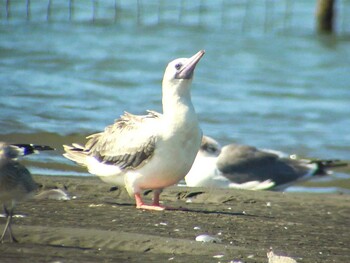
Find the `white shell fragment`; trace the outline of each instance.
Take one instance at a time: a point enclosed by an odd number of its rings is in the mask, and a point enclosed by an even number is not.
[[[102,207],[105,205],[103,204],[91,204],[87,207],[95,208],[93,207]]]
[[[272,249],[271,248],[269,252],[267,252],[268,263],[296,263],[298,262],[294,259],[290,257],[285,256],[281,256],[274,253]]]
[[[197,236],[195,240],[201,242],[217,243],[221,243],[221,240],[220,239],[213,236],[207,235],[208,234],[203,234],[198,236]]]
[[[43,200],[47,199],[52,200],[71,200],[71,198],[67,193],[60,189],[49,189],[51,190],[47,190],[43,191],[35,196],[35,199],[38,200]]]

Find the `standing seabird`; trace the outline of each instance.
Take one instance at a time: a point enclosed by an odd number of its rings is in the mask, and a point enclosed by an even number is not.
[[[345,165],[336,160],[319,160],[313,161],[301,159],[294,159],[287,155],[274,150],[258,149],[255,147],[245,145],[233,144],[226,145],[222,149],[218,142],[207,136],[203,136],[202,144],[192,168],[185,178],[187,186],[221,187],[228,188],[228,187],[248,189],[261,190],[273,188],[275,190],[283,190],[292,184],[309,179],[314,176],[326,174],[328,168]]]
[[[5,214],[7,218],[7,221],[2,235],[0,241],[3,243],[6,232],[9,232],[10,240],[12,242],[17,242],[12,233],[11,225],[14,209],[17,202],[30,196],[37,189],[37,185],[33,179],[30,173],[25,166],[16,161],[16,158],[21,155],[26,155],[45,150],[55,150],[48,146],[44,146],[29,144],[17,144],[9,145],[3,142],[0,142],[0,201],[3,205]]]
[[[200,129],[195,111],[191,101],[190,88],[195,67],[205,52],[201,50],[190,58],[179,58],[169,63],[165,71],[162,83],[162,95],[163,115],[149,110],[147,115],[139,116],[126,113],[113,124],[105,128],[103,132],[88,136],[85,146],[74,144],[70,146],[64,145],[65,157],[87,168],[90,173],[99,176],[104,182],[125,187],[130,195],[134,195],[137,209],[162,210],[166,209],[159,202],[159,196],[162,189],[174,184],[183,179],[191,167],[201,143],[202,133]],[[141,198],[141,190],[154,189],[153,205],[146,205]]]

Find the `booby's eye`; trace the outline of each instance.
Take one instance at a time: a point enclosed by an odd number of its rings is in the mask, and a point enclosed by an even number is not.
[[[181,63],[177,63],[175,66],[176,70],[177,70],[181,69],[182,65]]]

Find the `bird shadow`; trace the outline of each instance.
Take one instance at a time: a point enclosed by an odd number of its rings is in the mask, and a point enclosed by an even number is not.
[[[243,211],[243,212],[226,211],[214,210],[192,209],[194,208],[185,208],[179,207],[181,208],[170,209],[173,210],[178,211],[195,213],[202,214],[216,214],[225,215],[236,216],[253,217],[262,218],[260,217],[269,218],[274,218],[274,217],[263,215],[259,215],[247,213]]]
[[[248,213],[243,211],[243,212],[226,211],[214,210],[195,209],[191,208],[181,207],[182,206],[178,207],[166,207],[164,211],[170,211],[185,212],[201,214],[218,214],[222,215],[239,216],[249,217],[264,218],[271,218],[269,219],[275,218],[271,216],[252,214]],[[119,206],[126,207],[135,207],[135,204],[129,203],[107,201],[106,201],[105,202],[106,204]]]

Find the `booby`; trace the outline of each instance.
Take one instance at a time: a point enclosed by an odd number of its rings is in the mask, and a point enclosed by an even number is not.
[[[202,144],[190,172],[186,175],[185,179],[187,186],[221,187],[228,188],[228,187],[249,189],[256,190],[272,189],[277,190],[283,190],[290,185],[310,178],[315,175],[321,175],[327,173],[327,169],[331,167],[342,165],[338,160],[318,160],[314,161],[292,158],[288,155],[274,150],[258,149],[255,147],[245,145],[233,144],[226,145],[222,148],[216,140],[207,136],[203,136]]]
[[[162,210],[166,208],[160,205],[159,198],[162,189],[178,182],[187,174],[191,167],[201,143],[202,133],[200,129],[195,111],[191,101],[190,88],[195,67],[205,53],[203,49],[190,58],[179,58],[169,63],[165,71],[162,83],[162,98],[163,114],[148,110],[148,114],[140,116],[131,114],[127,112],[102,132],[88,136],[85,146],[74,144],[70,146],[64,145],[65,157],[87,168],[90,173],[98,176],[104,182],[115,185],[125,186],[129,194],[135,197],[136,207],[140,209],[157,210]],[[141,190],[154,189],[153,205],[146,205],[141,198]]]
[[[5,214],[7,218],[5,228],[0,239],[2,243],[7,232],[9,232],[10,242],[18,242],[13,235],[11,227],[11,223],[15,206],[17,202],[30,196],[37,189],[37,185],[32,178],[31,174],[25,166],[16,161],[17,157],[34,153],[46,150],[55,150],[48,146],[43,146],[31,144],[7,144],[3,142],[0,142],[0,201],[3,205]]]

